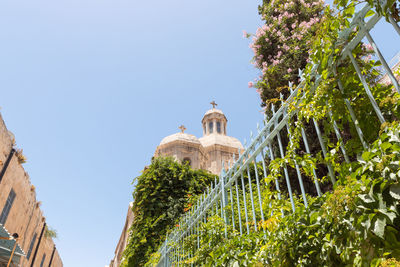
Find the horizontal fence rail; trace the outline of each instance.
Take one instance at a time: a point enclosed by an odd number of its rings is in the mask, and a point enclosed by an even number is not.
[[[262,189],[263,191],[262,181],[268,177],[267,159],[273,161],[278,154],[281,159],[285,157],[286,153],[282,137],[291,140],[289,120],[296,115],[296,109],[289,109],[290,105],[298,105],[302,100],[304,96],[300,94],[305,85],[305,78],[300,71],[300,83],[294,90],[289,83],[290,95],[276,111],[273,105],[271,109],[273,115],[270,119],[265,116],[262,129],[257,125],[258,132],[254,137],[252,133],[249,145],[244,144],[245,149],[239,156],[235,163],[229,163],[229,169],[225,170],[224,165],[218,180],[211,184],[200,197],[196,204],[185,214],[180,219],[177,226],[166,238],[159,250],[160,258],[157,266],[191,265],[185,261],[191,258],[200,246],[200,225],[207,222],[208,218],[216,215],[222,218],[225,224],[225,236],[229,225],[235,229],[243,236],[253,231],[265,231],[265,227],[259,227],[272,214],[264,214]],[[347,43],[341,54],[340,60],[350,60],[365,90],[367,96],[380,123],[384,123],[385,119],[371,91],[367,80],[352,53],[353,49],[365,38],[370,43],[376,56],[382,64],[385,73],[390,80],[395,90],[400,93],[399,83],[369,32],[383,16],[375,14],[366,21],[368,12],[372,8],[367,5],[355,14],[348,28],[339,33],[339,38]],[[295,211],[299,204],[308,207],[307,194],[299,164],[294,160],[295,164],[292,170],[296,177],[290,177],[289,168],[286,163],[282,163],[282,179],[275,178],[268,186],[276,190],[276,199],[290,201],[291,211]],[[323,135],[323,130],[317,119],[312,119],[311,124],[318,140],[310,140],[306,133],[305,129],[301,128],[301,136],[305,151],[311,156],[310,142],[318,143],[322,157],[326,159],[328,155],[326,140]],[[369,146],[359,125],[350,99],[343,100],[356,131],[357,136],[365,150]],[[345,148],[341,134],[334,119],[331,126],[340,146],[340,151],[345,162],[351,162]],[[312,171],[312,181],[314,189],[314,195],[319,196],[323,194],[315,167]],[[325,166],[326,172],[331,184],[336,182],[335,172],[327,159]],[[184,240],[191,236],[195,236],[197,244],[196,248],[185,251]],[[316,86],[323,80],[315,71],[318,66],[316,63],[311,74]],[[400,36],[400,28],[389,14],[389,22]],[[294,192],[292,187],[293,179],[297,180],[298,194]],[[346,90],[339,78],[338,87],[343,94]],[[348,42],[349,37],[355,28],[359,32]],[[337,77],[337,71],[333,68],[331,75]],[[282,211],[282,216],[284,216],[287,211]],[[333,115],[328,111],[329,116]]]

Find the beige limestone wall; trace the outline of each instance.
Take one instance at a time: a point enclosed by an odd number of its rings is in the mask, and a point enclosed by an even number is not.
[[[63,267],[63,263],[61,258],[57,249],[56,248],[53,260],[51,267]]]
[[[129,205],[125,222],[119,241],[115,250],[115,254],[109,266],[110,267],[119,267],[119,266],[121,262],[123,251],[125,250],[127,243],[129,235],[129,230],[132,224],[134,217],[134,213],[133,215],[132,208],[133,203],[132,201]]]
[[[45,255],[43,263],[43,266],[49,266],[52,254],[55,247],[53,240],[49,237],[47,237],[43,236],[43,238],[38,250],[37,257],[35,261],[35,265],[40,266],[41,263],[44,255]],[[51,267],[62,267],[63,265],[60,257],[57,251],[55,249],[53,258],[51,263]]]
[[[181,162],[186,158],[190,158],[191,163],[191,167],[195,169],[205,169],[205,164],[207,160],[207,157],[201,144],[185,142],[185,141],[178,140],[173,142],[163,145],[158,146],[155,153],[155,156],[170,156],[175,158]]]
[[[40,209],[40,203],[37,202],[35,188],[31,183],[28,175],[25,171],[23,167],[19,162],[16,153],[11,158],[10,162],[0,183],[0,214],[2,211],[12,188],[16,194],[14,201],[4,226],[11,233],[18,233],[19,237],[18,243],[27,255],[33,235],[37,232],[37,237],[33,249],[32,254],[29,259],[24,257],[20,263],[21,266],[30,266],[39,239],[40,233],[45,222],[45,218]],[[12,147],[14,143],[13,139],[13,135],[9,133],[3,120],[0,114],[0,170],[3,169]],[[53,240],[43,237],[36,258],[34,266],[39,266],[42,253],[46,253],[47,261],[47,267],[54,245]],[[61,258],[58,256],[57,262],[53,261],[52,266],[62,266]]]
[[[229,167],[229,162],[232,164],[238,157],[239,156],[237,148],[219,145],[213,145],[205,148],[205,150],[208,156],[208,160],[206,163],[206,169],[210,171],[210,172],[214,174],[219,175],[222,169],[222,162],[224,163],[224,167],[227,168]]]

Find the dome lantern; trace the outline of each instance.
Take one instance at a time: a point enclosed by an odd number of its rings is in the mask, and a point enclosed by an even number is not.
[[[215,134],[226,135],[227,133],[226,129],[227,124],[227,120],[224,114],[221,110],[214,108],[219,104],[216,104],[214,100],[210,104],[213,106],[212,109],[208,110],[205,114],[202,120],[203,130],[203,136],[206,136],[211,134]]]

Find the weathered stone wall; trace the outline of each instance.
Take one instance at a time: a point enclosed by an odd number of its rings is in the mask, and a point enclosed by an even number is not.
[[[4,226],[11,233],[18,233],[19,237],[18,243],[27,255],[33,235],[36,233],[36,239],[29,259],[25,257],[20,261],[21,266],[31,266],[34,253],[37,247],[41,231],[45,222],[45,218],[40,209],[40,202],[37,202],[35,188],[31,183],[28,175],[20,163],[18,157],[18,153],[13,154],[7,167],[6,163],[14,144],[14,137],[7,129],[0,114],[0,173],[2,169],[4,174],[0,182],[0,214],[6,203],[8,197],[11,190],[14,190],[16,196],[13,203]],[[52,239],[43,236],[38,248],[34,266],[39,266],[43,253],[46,253],[46,264],[42,266],[48,266],[52,251],[54,247],[54,243]],[[52,266],[62,266],[62,262],[57,252],[57,257],[53,258]]]
[[[219,175],[222,169],[222,164],[223,162],[224,166],[226,170],[239,156],[237,148],[231,147],[215,144],[216,145],[209,146],[205,148],[205,150],[208,156],[208,160],[206,164],[206,168],[204,168],[210,171],[210,172],[214,174]]]
[[[127,240],[129,236],[129,230],[132,224],[134,217],[134,215],[132,211],[133,202],[130,202],[128,209],[124,227],[121,234],[120,239],[115,250],[115,254],[113,259],[110,264],[109,267],[119,267],[121,263],[123,252],[124,251],[127,244]]]
[[[167,144],[158,146],[155,153],[155,157],[162,156],[169,156],[173,157],[179,161],[179,162],[183,162],[185,158],[189,158],[191,163],[191,167],[195,169],[205,169],[205,163],[207,159],[201,144],[191,143],[179,140],[177,140]]]

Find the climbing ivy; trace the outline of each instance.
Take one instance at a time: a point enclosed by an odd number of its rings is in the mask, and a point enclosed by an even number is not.
[[[380,122],[365,91],[364,86],[348,57],[343,57],[344,48],[360,31],[357,25],[348,30],[360,0],[335,0],[336,9],[326,6],[324,19],[318,24],[309,53],[309,63],[305,66],[302,84],[295,99],[288,108],[288,114],[294,114],[290,119],[290,137],[285,156],[268,162],[268,176],[262,180],[262,208],[266,217],[264,222],[257,219],[257,223],[264,231],[240,235],[236,227],[228,226],[216,213],[200,226],[199,232],[187,237],[182,251],[194,251],[181,257],[186,259],[183,265],[224,266],[400,266],[400,130],[399,95],[391,84],[381,84],[380,79],[380,62],[371,56],[371,47],[360,43],[349,52],[354,56],[385,119],[394,123]],[[280,201],[272,187],[274,179],[282,179],[282,165],[293,167],[296,159],[306,180],[311,178],[312,169],[328,163],[332,166],[337,183],[320,197],[307,196],[309,206],[305,208],[298,196],[293,197],[297,208],[293,213],[285,193]],[[313,119],[319,124],[328,149],[327,157],[312,149],[312,155],[301,153],[301,128],[309,127]],[[367,0],[376,9],[368,12],[368,16],[376,14],[391,15],[398,21],[398,1],[387,1],[384,7],[381,1]],[[358,136],[352,119],[343,99],[349,99],[368,148],[364,148]],[[340,144],[344,144],[350,160],[346,163],[341,152]],[[335,121],[342,136],[339,141],[335,136],[333,126]],[[266,29],[254,42],[265,42],[261,38],[268,34],[271,29]],[[290,75],[282,74],[282,80],[286,82]],[[259,44],[257,53],[266,47]],[[319,175],[320,182],[329,179]],[[230,208],[229,204],[225,210],[229,216]],[[250,225],[255,225],[254,219],[250,218]],[[256,86],[261,86],[265,80],[261,80]],[[255,58],[262,63],[263,57]],[[269,5],[275,1],[264,1]],[[200,240],[200,249],[196,246]]]
[[[214,178],[215,176],[204,170],[194,170],[187,164],[181,164],[170,157],[160,157],[152,159],[150,166],[146,167],[141,175],[134,180],[136,186],[133,195],[133,206],[132,208],[134,219],[131,227],[127,246],[124,252],[124,259],[121,266],[143,266],[147,261],[150,255],[155,252],[164,240],[167,232],[173,227],[175,227],[175,222],[195,200],[193,196],[202,193]]]
[[[354,172],[339,176],[333,191],[326,193],[322,196],[309,198],[309,207],[298,205],[295,213],[287,212],[283,217],[281,211],[290,211],[289,201],[280,201],[264,198],[264,214],[274,214],[259,224],[265,230],[242,235],[233,226],[226,226],[223,220],[217,215],[208,218],[207,223],[202,223],[199,230],[185,239],[183,251],[196,251],[191,258],[189,254],[180,255],[187,259],[181,265],[186,266],[196,265],[209,266],[400,266],[400,173],[399,169],[400,153],[400,123],[393,123],[382,130],[379,139],[372,144],[369,150],[365,151],[354,165]],[[200,248],[196,249],[198,240],[200,240]]]

